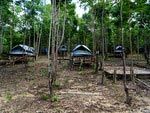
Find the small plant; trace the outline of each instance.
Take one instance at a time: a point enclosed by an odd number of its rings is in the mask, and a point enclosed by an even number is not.
[[[50,95],[46,94],[45,94],[41,96],[41,99],[45,101],[49,100],[50,99]]]
[[[96,67],[95,62],[92,66],[92,67],[95,71]]]
[[[56,81],[55,81],[53,85],[54,88],[58,88],[59,89],[61,87],[60,82]]]
[[[51,97],[51,101],[54,102],[58,102],[59,100],[59,99],[58,95],[54,95]]]
[[[59,101],[59,97],[57,95],[53,95],[51,96],[48,94],[43,94],[42,96],[41,94],[41,98],[40,96],[41,100],[48,101],[46,100],[51,100],[51,102],[55,102]]]
[[[41,68],[40,72],[41,76],[47,76],[48,75],[48,71],[47,68]]]
[[[10,92],[7,92],[5,96],[6,100],[8,101],[12,100],[12,96]]]
[[[82,71],[81,71],[77,74],[81,75],[85,75],[86,74]]]
[[[83,65],[82,62],[79,66],[79,71],[83,71]]]

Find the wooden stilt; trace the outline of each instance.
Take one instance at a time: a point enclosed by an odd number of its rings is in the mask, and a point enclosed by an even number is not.
[[[133,80],[134,76],[133,78],[134,74],[132,66],[130,69],[130,77],[132,82]]]
[[[104,85],[105,81],[105,73],[106,72],[102,71],[102,79],[101,84]]]
[[[113,83],[116,83],[116,68],[114,71],[113,79]]]

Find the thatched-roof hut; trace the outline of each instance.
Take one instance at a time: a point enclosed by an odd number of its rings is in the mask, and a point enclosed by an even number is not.
[[[29,56],[35,56],[35,49],[32,47],[30,47],[26,45],[25,45],[20,44],[12,48],[9,54],[11,56],[26,56],[24,55]]]
[[[83,45],[77,45],[72,51],[71,56],[74,57],[81,57],[92,56],[92,52],[91,51],[87,46]]]
[[[94,61],[93,57],[94,58],[91,51],[87,46],[83,45],[77,45],[72,51],[71,55],[73,63],[74,64],[90,64]]]

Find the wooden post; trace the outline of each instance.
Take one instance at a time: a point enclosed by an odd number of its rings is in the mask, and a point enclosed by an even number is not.
[[[105,81],[105,73],[103,69],[102,72],[102,79],[101,84],[104,85]]]
[[[135,81],[136,75],[134,74],[134,70],[133,73],[133,82],[135,85]]]
[[[115,68],[113,78],[113,83],[116,83],[116,73],[117,75],[116,70]]]
[[[134,76],[133,78],[134,74],[132,66],[130,69],[130,77],[132,82],[133,80]]]
[[[136,74],[135,76],[133,68],[130,68],[130,76],[133,83],[135,83],[135,78]]]
[[[80,62],[79,70],[81,71],[82,69],[83,63],[83,59],[81,57]]]
[[[72,70],[73,68],[73,57],[70,56],[69,61],[69,69]]]

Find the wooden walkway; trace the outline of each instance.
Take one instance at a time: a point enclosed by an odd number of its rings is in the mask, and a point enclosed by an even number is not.
[[[150,69],[135,67],[133,67],[133,71],[132,71],[131,72],[131,67],[127,66],[126,67],[126,75],[131,75],[132,72],[134,73],[133,74],[137,76],[145,76],[150,77]],[[123,66],[105,66],[104,68],[104,72],[107,74],[112,75],[116,74],[117,75],[123,75]]]

